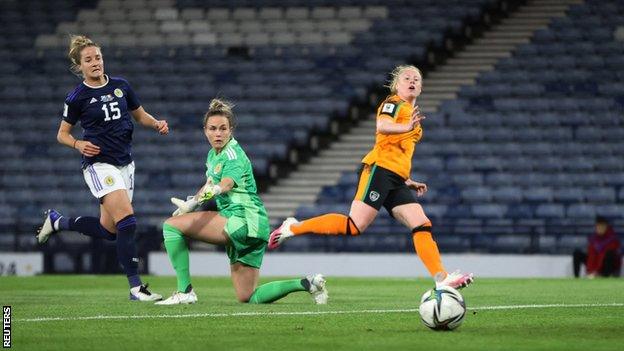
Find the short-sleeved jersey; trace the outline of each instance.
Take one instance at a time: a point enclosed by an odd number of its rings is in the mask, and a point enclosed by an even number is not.
[[[363,158],[362,163],[369,165],[375,164],[386,169],[390,170],[405,179],[409,179],[411,168],[411,161],[415,148],[415,144],[421,139],[423,131],[420,125],[409,132],[391,135],[388,135],[377,132],[374,148]],[[407,124],[411,117],[414,107],[400,98],[396,95],[393,95],[384,100],[377,110],[377,120],[384,119],[389,119],[398,124]]]
[[[125,79],[106,76],[107,80],[105,84],[96,87],[88,86],[83,82],[72,92],[66,97],[63,114],[63,120],[73,125],[80,121],[83,132],[82,139],[90,142],[100,147],[100,153],[93,157],[83,157],[82,163],[83,168],[93,163],[100,162],[119,166],[123,166],[132,162],[131,149],[132,136],[134,127],[129,111],[135,110],[140,107],[140,102],[129,84]]]
[[[213,148],[208,153],[206,165],[206,175],[214,184],[218,184],[223,178],[231,178],[235,183],[234,188],[223,194],[216,196],[216,200],[219,213],[223,216],[227,218],[234,216],[245,218],[248,223],[254,223],[253,227],[258,227],[259,223],[265,223],[268,219],[266,210],[260,198],[257,194],[256,182],[253,173],[252,164],[244,151],[236,140],[233,137],[218,154]],[[249,232],[248,236],[253,237],[257,237],[268,241],[268,232]]]

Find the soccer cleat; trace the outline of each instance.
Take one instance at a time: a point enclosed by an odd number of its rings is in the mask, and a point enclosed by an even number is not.
[[[472,273],[462,273],[458,270],[447,274],[446,278],[439,282],[436,282],[436,288],[439,288],[443,286],[448,286],[455,289],[461,289],[467,286],[473,282],[474,278]]]
[[[52,234],[53,234],[59,231],[53,227],[55,223],[62,215],[53,209],[48,209],[45,213],[45,217],[43,225],[38,229],[36,236],[39,244],[42,244],[46,242]]]
[[[315,304],[327,304],[328,296],[328,292],[325,286],[326,284],[326,280],[322,274],[317,274],[313,275],[306,276],[306,278],[310,284],[309,292],[314,300]]]
[[[280,227],[273,231],[270,235],[268,245],[268,249],[275,249],[279,247],[283,242],[294,235],[290,228],[291,224],[299,223],[294,217],[290,217],[283,221]]]
[[[173,293],[171,297],[170,297],[165,300],[154,303],[157,305],[168,305],[189,304],[193,304],[197,302],[197,296],[192,289],[189,293],[185,293],[177,291]]]
[[[162,296],[160,294],[152,293],[148,290],[148,284],[143,284],[136,287],[131,288],[130,291],[129,299],[135,301],[157,301],[162,300]]]

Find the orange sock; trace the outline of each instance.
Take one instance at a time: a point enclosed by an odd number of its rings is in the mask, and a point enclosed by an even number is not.
[[[446,272],[442,264],[440,254],[436,242],[433,240],[431,232],[431,222],[428,222],[418,227],[417,227],[412,230],[415,249],[418,255],[430,273],[433,278],[441,272],[446,277]]]
[[[295,236],[308,233],[312,233],[324,235],[358,235],[361,233],[350,217],[341,214],[331,213],[304,220],[298,224],[291,225],[291,230]]]

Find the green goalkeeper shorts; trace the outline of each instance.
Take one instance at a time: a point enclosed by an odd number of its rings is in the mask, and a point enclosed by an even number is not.
[[[230,260],[230,265],[239,262],[251,267],[260,268],[267,245],[267,241],[265,239],[268,235],[269,228],[268,219],[256,225],[248,223],[246,219],[241,217],[233,216],[228,218],[227,222],[225,226],[225,230],[230,239],[231,244],[226,247],[226,251]]]

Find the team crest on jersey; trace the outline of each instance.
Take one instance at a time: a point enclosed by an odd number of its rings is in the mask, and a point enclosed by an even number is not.
[[[101,96],[100,101],[103,102],[109,102],[113,100],[114,99],[112,95],[110,94],[105,95]]]
[[[391,114],[393,113],[396,106],[395,104],[389,103],[385,103],[382,108],[382,113],[387,113]]]
[[[108,186],[113,186],[115,182],[113,177],[111,176],[106,176],[104,179],[104,183]]]
[[[123,97],[123,91],[120,89],[118,88],[114,90],[114,95],[118,97],[119,98]]]
[[[220,163],[216,165],[213,170],[215,174],[219,174],[221,172],[222,168],[222,164]]]
[[[380,194],[379,193],[375,191],[371,191],[369,194],[369,197],[372,202],[374,202],[378,200],[380,196]]]

